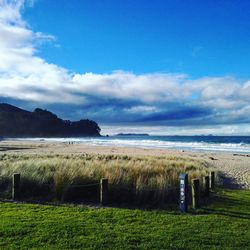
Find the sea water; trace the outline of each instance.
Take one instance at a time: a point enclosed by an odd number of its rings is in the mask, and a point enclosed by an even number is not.
[[[229,152],[246,154],[250,153],[250,136],[142,136],[130,135],[126,136],[95,137],[69,138],[27,138],[24,140],[38,140],[61,142],[68,142],[81,143],[89,145],[98,146],[125,147],[130,147],[164,149],[170,149],[190,151],[200,151],[223,152]],[[19,140],[23,140],[23,138]]]

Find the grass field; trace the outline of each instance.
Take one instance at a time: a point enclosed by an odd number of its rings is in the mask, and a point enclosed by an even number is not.
[[[152,211],[140,210],[133,210],[118,208],[85,208],[61,206],[51,206],[24,204],[4,203],[0,203],[0,249],[7,249],[124,249],[241,249],[250,249],[250,192],[241,190],[237,191],[228,190],[226,191],[220,191],[214,199],[213,203],[201,209],[195,214],[191,213],[184,215],[180,215],[178,211],[150,210]]]

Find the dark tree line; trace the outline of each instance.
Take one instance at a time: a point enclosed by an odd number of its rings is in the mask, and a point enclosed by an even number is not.
[[[69,137],[92,136],[100,136],[100,129],[98,125],[95,121],[89,120],[82,120],[74,122],[69,121],[60,119],[56,115],[49,111],[40,109],[38,108],[31,112],[17,108],[17,107],[7,104],[0,104],[0,136],[3,137]]]

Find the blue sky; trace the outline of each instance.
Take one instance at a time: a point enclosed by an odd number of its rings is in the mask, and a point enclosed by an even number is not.
[[[212,0],[208,1],[188,0],[156,0],[152,1],[134,0],[119,1],[109,0],[58,1],[46,0],[0,0],[0,102],[7,102],[31,110],[38,106],[56,112],[61,118],[76,120],[82,118],[88,118],[96,120],[106,133],[114,131],[134,132],[143,131],[161,134],[195,134],[200,133],[231,134],[250,134],[250,66],[249,62],[250,52],[250,2],[246,0]]]
[[[24,19],[27,20],[32,29],[53,35],[57,38],[57,42],[60,47],[56,49],[50,44],[44,48],[40,48],[41,56],[49,62],[57,64],[75,72],[81,73],[88,72],[105,73],[117,70],[131,71],[135,73],[167,72],[179,72],[188,74],[192,77],[215,76],[229,75],[248,79],[250,67],[248,61],[250,54],[249,46],[250,40],[249,32],[250,26],[250,2],[246,0],[212,0],[208,1],[192,0],[156,0],[152,1],[142,0],[127,0],[123,1],[111,0],[85,0],[81,1],[75,0],[60,0],[60,5],[57,1],[47,0],[38,0],[33,8],[27,8],[24,12]]]

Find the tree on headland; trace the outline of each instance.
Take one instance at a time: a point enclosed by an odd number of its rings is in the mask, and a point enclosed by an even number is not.
[[[88,119],[73,122],[68,120],[63,120],[57,117],[56,115],[49,111],[37,108],[32,112],[27,111],[11,105],[3,103],[4,104],[0,104],[0,137],[66,137],[94,136],[100,136],[100,128],[96,122]]]

